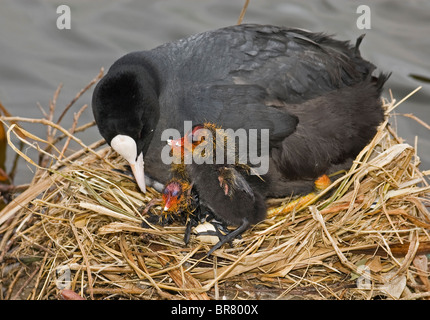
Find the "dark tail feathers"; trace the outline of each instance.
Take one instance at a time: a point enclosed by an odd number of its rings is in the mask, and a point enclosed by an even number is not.
[[[363,39],[366,34],[363,34],[359,36],[356,41],[355,48],[355,52],[356,56],[361,56],[360,52],[359,47]]]
[[[374,83],[376,87],[379,94],[381,93],[384,85],[391,75],[391,71],[390,73],[385,73],[381,72],[378,77],[372,76],[372,83]],[[363,40],[366,34],[362,34],[357,38],[355,46],[355,54],[357,57],[361,57],[359,47]]]
[[[380,72],[379,76],[378,77],[372,76],[372,82],[376,87],[379,94],[381,93],[384,85],[387,80],[388,80],[392,73],[386,73]]]

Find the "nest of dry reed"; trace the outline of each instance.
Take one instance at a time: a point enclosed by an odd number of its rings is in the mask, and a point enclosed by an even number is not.
[[[9,144],[23,157],[37,168],[33,181],[25,191],[17,195],[0,214],[0,250],[1,294],[3,299],[75,299],[79,296],[88,299],[288,299],[351,299],[388,298],[423,299],[430,296],[427,256],[430,250],[429,186],[425,180],[426,173],[418,170],[419,160],[413,147],[403,143],[388,123],[392,111],[399,103],[392,99],[384,102],[387,116],[371,143],[359,154],[351,169],[322,192],[303,201],[288,205],[290,199],[271,203],[268,218],[243,234],[232,248],[226,246],[209,257],[205,256],[210,247],[194,238],[188,246],[183,245],[184,225],[156,226],[147,230],[141,227],[143,209],[158,193],[150,187],[146,195],[140,193],[132,179],[113,170],[124,166],[125,162],[101,141],[87,147],[75,135],[90,125],[77,126],[80,112],[76,113],[73,127],[67,130],[51,120],[55,105],[51,102],[50,118],[30,119],[3,117],[1,121],[10,125],[8,132]],[[47,139],[37,137],[17,125],[25,121],[39,123],[49,129],[50,135]],[[41,161],[37,164],[12,143],[12,134],[39,152]],[[71,141],[80,146],[78,151],[71,153],[68,147]],[[161,211],[156,205],[150,210]],[[61,140],[63,148],[57,147]]]

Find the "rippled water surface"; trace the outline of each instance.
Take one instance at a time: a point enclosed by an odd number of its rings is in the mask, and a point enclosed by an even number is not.
[[[114,61],[127,52],[150,49],[160,44],[196,33],[229,25],[235,24],[244,1],[234,0],[166,0],[162,1],[122,0],[77,0],[73,1],[33,0],[0,0],[0,100],[13,115],[36,118],[42,115],[37,103],[47,110],[58,84],[64,84],[57,102],[59,111],[104,67],[106,71]],[[397,113],[411,113],[430,125],[430,0],[375,0],[371,1],[323,0],[251,0],[244,22],[291,26],[336,34],[339,39],[354,40],[362,33],[367,33],[360,50],[363,56],[377,65],[380,70],[394,72],[386,86],[384,96],[389,97],[389,88],[398,100],[419,86],[424,88],[397,108]],[[413,145],[418,135],[418,154],[422,161],[422,169],[430,169],[430,131],[412,119],[399,115],[393,121],[400,136]],[[68,5],[71,10],[71,30],[59,30],[56,23],[59,16],[56,11],[60,4]],[[370,29],[362,30],[357,27],[357,7],[364,4],[370,8]],[[31,178],[31,167],[20,160],[15,184],[29,182]],[[95,127],[78,136],[88,144],[101,138]],[[72,111],[76,112],[83,104],[90,104],[92,89],[79,99]],[[44,138],[46,128],[27,123],[25,127]],[[80,118],[82,124],[94,118],[89,107]],[[7,170],[11,168],[14,154],[10,149],[7,155]],[[72,114],[63,124],[66,128],[71,122]]]

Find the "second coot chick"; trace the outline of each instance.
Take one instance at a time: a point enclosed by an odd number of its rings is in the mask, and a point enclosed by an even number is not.
[[[152,199],[147,205],[141,214],[146,215],[145,220],[142,224],[143,227],[149,227],[148,222],[151,224],[155,224],[164,226],[169,225],[176,221],[182,223],[187,223],[189,217],[196,210],[197,202],[196,195],[188,181],[181,179],[172,179],[167,183],[166,183],[161,192],[161,199],[157,198]],[[160,213],[153,213],[149,211],[154,205],[158,205],[161,204],[162,210]]]
[[[229,225],[239,226],[219,242],[207,253],[209,255],[224,244],[229,242],[245,231],[253,225],[263,220],[266,216],[266,206],[263,197],[258,193],[253,191],[241,174],[233,168],[225,168],[221,171],[227,170],[229,175],[233,175],[235,180],[235,185],[225,184],[220,187],[220,173],[214,165],[199,164],[190,164],[186,170],[194,183],[199,196],[200,205],[206,207],[217,217]],[[227,185],[229,189],[227,193],[226,189]]]

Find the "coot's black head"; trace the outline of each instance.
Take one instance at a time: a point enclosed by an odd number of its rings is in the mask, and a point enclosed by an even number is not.
[[[159,117],[159,111],[157,90],[154,87],[154,81],[149,73],[144,68],[133,65],[121,65],[110,69],[106,76],[100,80],[95,89],[93,94],[92,105],[95,120],[101,134],[112,148],[127,160],[132,168],[137,182],[141,190],[145,193],[145,187],[143,165],[143,160],[153,136]]]

